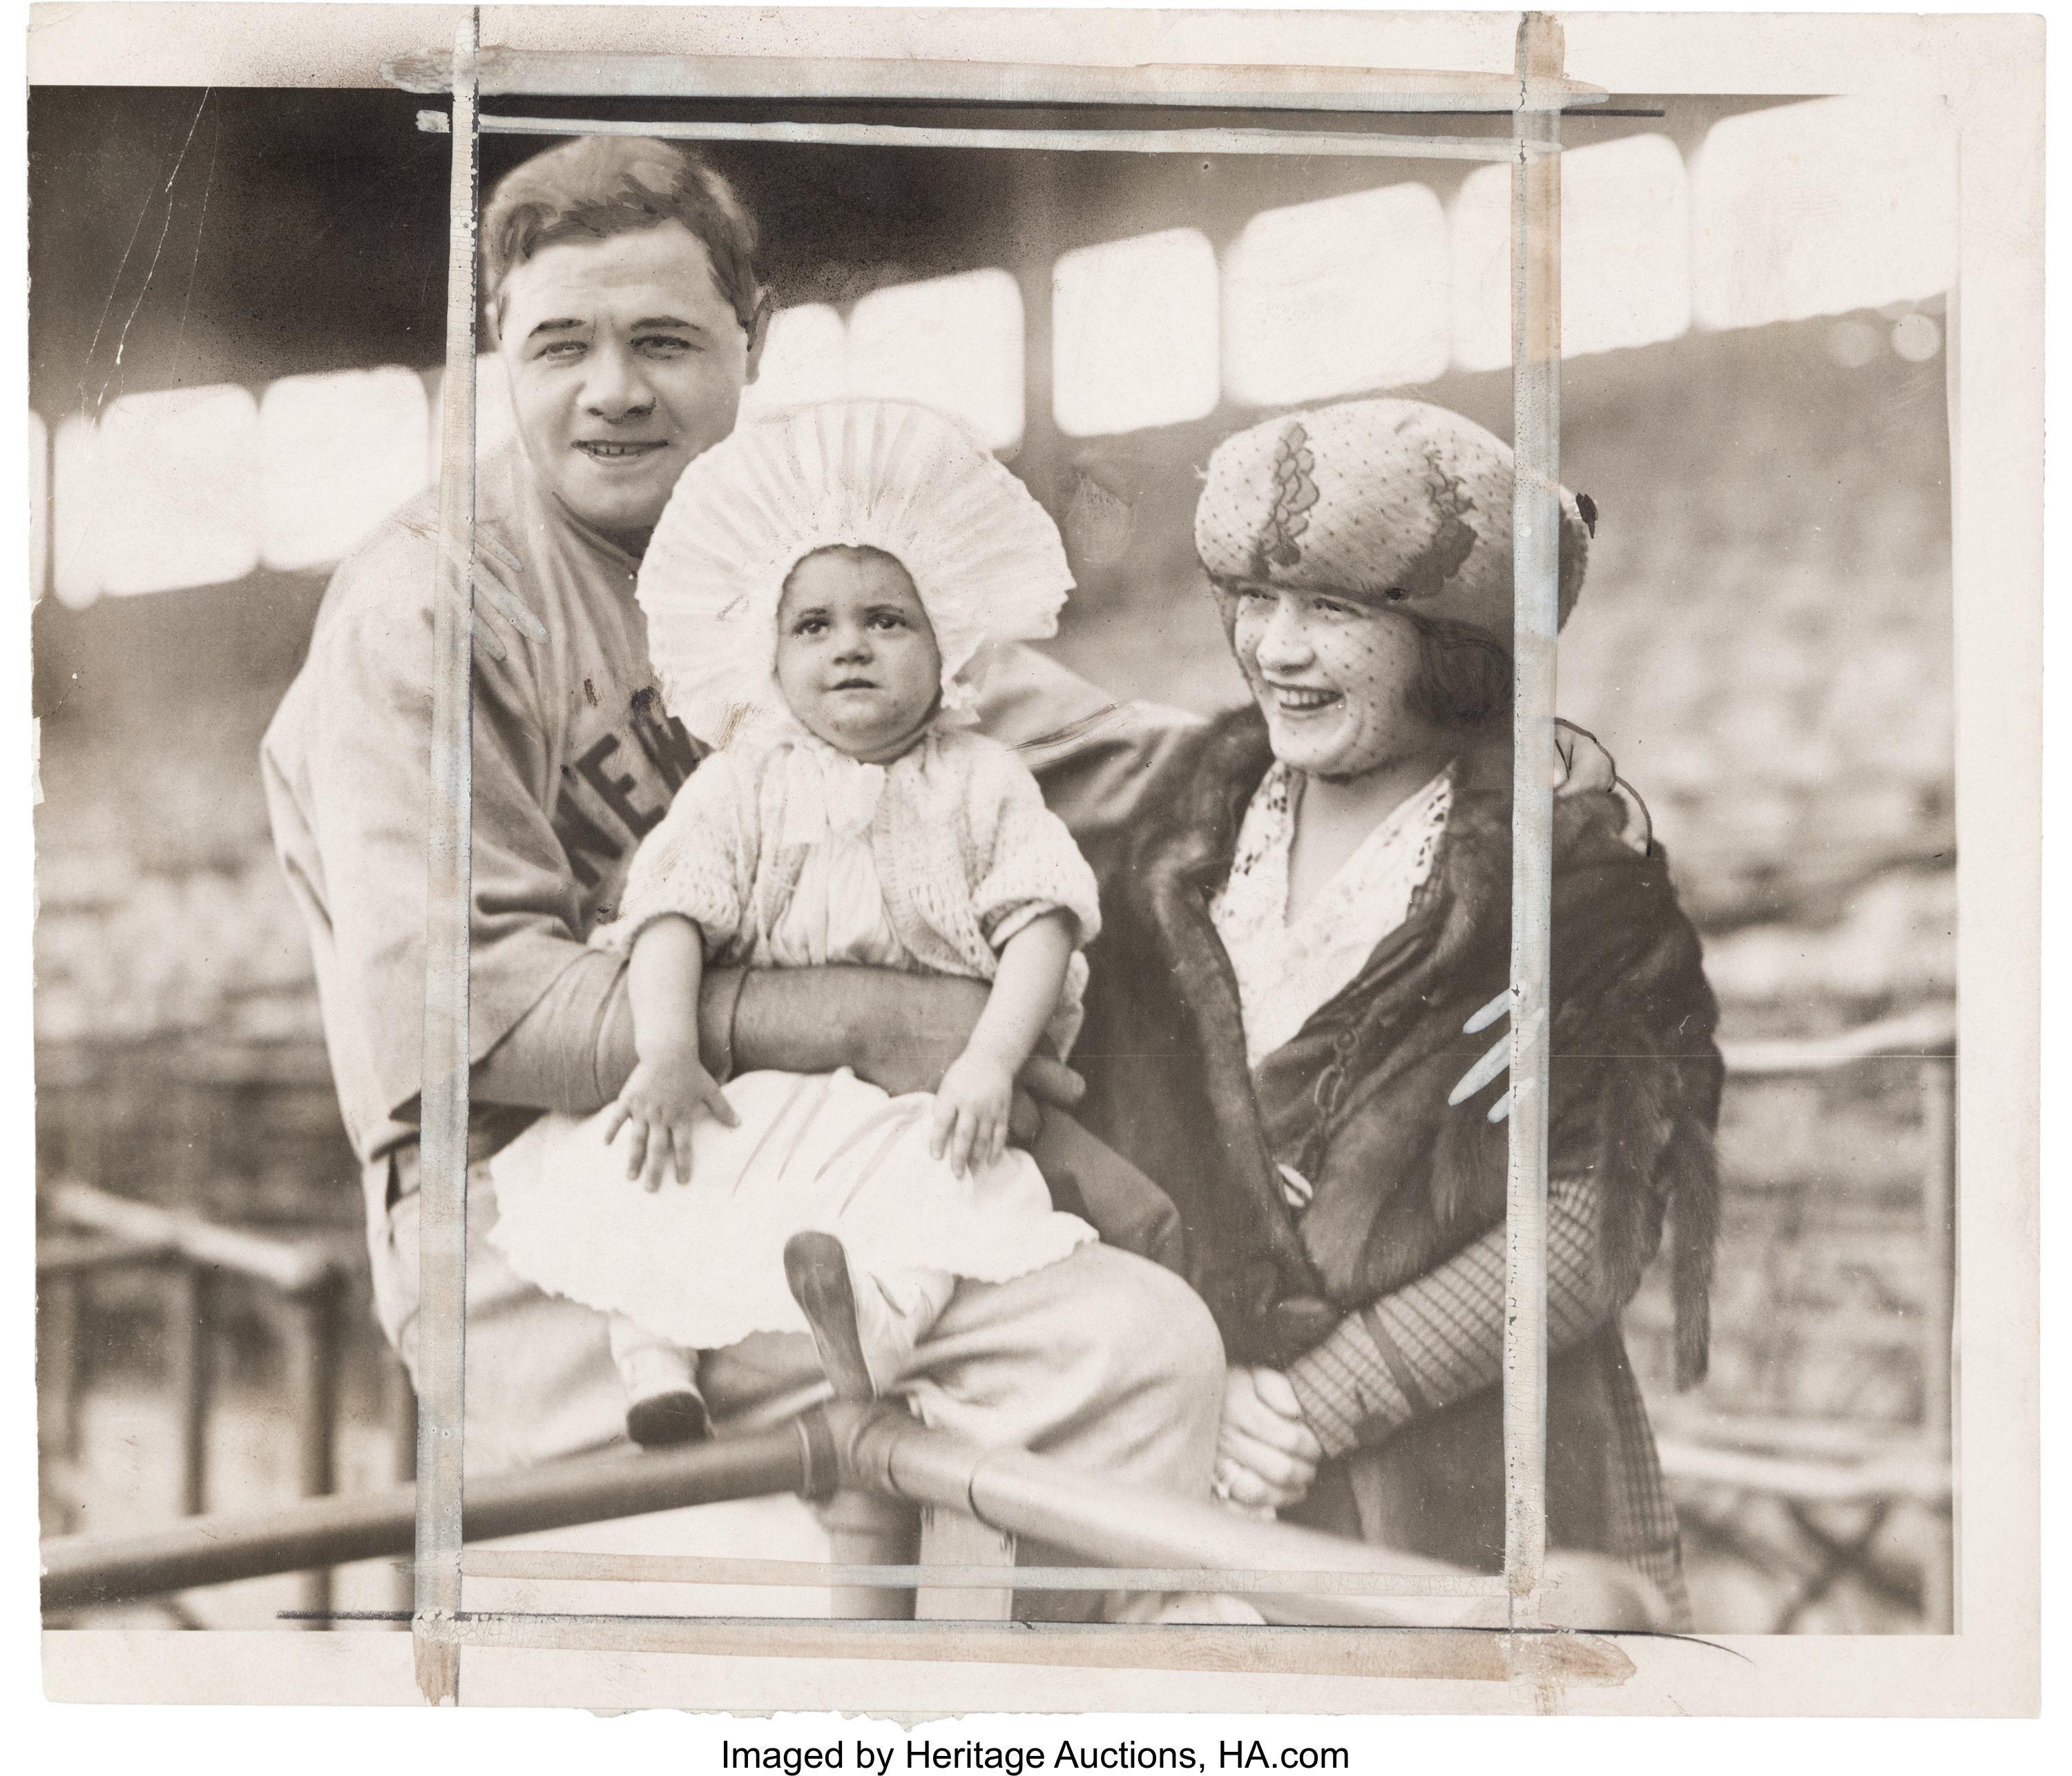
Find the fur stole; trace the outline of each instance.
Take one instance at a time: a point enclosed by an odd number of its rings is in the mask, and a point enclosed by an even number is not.
[[[1342,1318],[1422,1275],[1503,1221],[1507,1134],[1486,1118],[1500,1083],[1460,1106],[1447,1105],[1449,1090],[1502,1029],[1467,1036],[1462,1025],[1507,980],[1511,843],[1509,746],[1479,743],[1455,760],[1453,811],[1433,872],[1404,926],[1381,944],[1357,978],[1253,1075],[1247,1065],[1235,981],[1208,915],[1208,900],[1227,877],[1244,811],[1271,761],[1264,721],[1248,708],[1217,722],[1181,750],[1145,797],[1141,822],[1104,898],[1108,932],[1092,954],[1093,990],[1079,1057],[1090,1079],[1087,1123],[1166,1187],[1186,1228],[1189,1275],[1217,1315],[1235,1358],[1285,1363],[1321,1339]],[[1662,855],[1636,856],[1618,840],[1608,798],[1579,797],[1556,802],[1553,1017],[1549,1142],[1551,1175],[1593,1174],[1599,1181],[1598,1268],[1609,1312],[1628,1299],[1671,1221],[1679,1383],[1704,1374],[1717,1197],[1712,1143],[1721,1072],[1696,935],[1677,906]],[[1279,1188],[1281,1166],[1300,1170],[1316,1191],[1298,1223]]]

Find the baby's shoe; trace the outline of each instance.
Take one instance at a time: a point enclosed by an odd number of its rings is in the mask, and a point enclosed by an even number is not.
[[[675,1446],[704,1439],[709,1431],[705,1405],[697,1388],[692,1353],[652,1346],[629,1353],[621,1367],[630,1398],[626,1424],[630,1438],[644,1449]]]
[[[868,1402],[881,1397],[898,1378],[913,1342],[910,1336],[901,1340],[904,1328],[870,1280],[853,1281],[843,1244],[832,1234],[812,1230],[793,1235],[786,1244],[783,1256],[787,1285],[807,1319],[824,1370],[838,1399]]]

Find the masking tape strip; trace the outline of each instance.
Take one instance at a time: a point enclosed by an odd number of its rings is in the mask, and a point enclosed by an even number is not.
[[[418,1466],[413,1632],[418,1686],[433,1703],[457,1703],[462,1577],[467,1133],[469,1110],[469,954],[471,891],[471,738],[478,145],[474,67],[480,23],[473,10],[457,35],[450,205],[446,368],[444,380],[434,638],[425,1023],[421,1070],[421,1182],[417,1369]]]
[[[1538,1624],[1546,1560],[1545,1487],[1547,1143],[1556,664],[1559,575],[1560,161],[1541,144],[1559,135],[1558,111],[1516,113],[1512,184],[1512,288],[1514,411],[1514,741],[1511,1062],[1503,1412],[1507,1575],[1511,1581],[1514,1626]],[[1564,55],[1562,28],[1548,14],[1527,14],[1519,31],[1517,70],[1523,99],[1559,73]]]

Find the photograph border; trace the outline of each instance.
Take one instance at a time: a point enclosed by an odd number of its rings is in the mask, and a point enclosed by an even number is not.
[[[1462,1684],[1482,1684],[1496,1707],[1550,1684],[1577,1712],[1994,1712],[2020,1710],[2037,1687],[2039,1456],[2036,1346],[2041,783],[2041,23],[2021,18],[1564,14],[1569,76],[1610,92],[1887,93],[1942,105],[1960,139],[1961,271],[1949,314],[1958,736],[1959,1112],[1957,1453],[1958,1633],[1950,1638],[1778,1640],[1774,1637],[1548,1637],[1428,1630],[1217,1628],[1056,1631],[1059,1642],[1102,1635],[1100,1664],[1171,1688],[1179,1708],[1206,1683],[1229,1709],[1231,1674],[1244,1671],[1247,1707],[1318,1706],[1336,1685],[1356,1685],[1362,1709],[1465,1706]],[[808,1671],[794,1622],[666,1624],[631,1619],[541,1661],[498,1635],[468,1638],[467,1700],[511,1695],[616,1706],[636,1671],[643,1701],[680,1702],[692,1667],[723,1656],[730,1684],[804,1708],[857,1705],[857,1683],[882,1696],[889,1665],[926,1706],[980,1707],[997,1687],[924,1662],[919,1640],[886,1646],[888,1625],[815,1624],[825,1649]],[[321,21],[305,8],[235,44],[211,29],[174,41],[168,18],[236,9],[64,7],[31,45],[31,80],[150,84],[373,84],[335,77],[383,35],[389,55],[421,47],[460,8],[321,8],[384,16]],[[1404,15],[1302,14],[1299,32],[1272,14],[1106,14],[1081,34],[1126,67],[1141,60],[1232,61],[1269,74],[1286,56],[1357,69]],[[575,35],[699,49],[738,46],[775,28],[735,13],[610,11],[607,31],[582,9],[487,9],[487,39],[549,50]],[[125,1634],[121,1665],[112,1672],[84,1631],[44,1637],[50,1693],[85,1699],[154,1690],[159,1639],[186,1643],[162,1668],[175,1692],[199,1652],[226,1637]],[[902,14],[905,41],[951,62],[1042,60],[1028,14]],[[1518,14],[1415,14],[1387,44],[1459,50],[1418,65],[1482,67]],[[780,21],[791,52],[856,56],[885,14],[795,13]],[[1022,1633],[1019,1659],[999,1661],[1020,1706],[1073,1706],[1077,1660],[1045,1671]],[[331,1667],[371,1662],[368,1680],[392,1700],[401,1637],[324,1637]],[[264,1688],[270,1665],[313,1657],[308,1638],[236,1635],[244,1675]],[[1260,1634],[1288,1652],[1285,1670],[1262,1669]],[[1170,1646],[1187,1670],[1158,1672],[1152,1649]],[[747,1651],[781,1632],[782,1650]]]

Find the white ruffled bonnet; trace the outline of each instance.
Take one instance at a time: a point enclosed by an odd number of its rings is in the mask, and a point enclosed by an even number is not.
[[[968,721],[975,693],[965,675],[980,648],[991,642],[1048,638],[1073,582],[1056,526],[1023,484],[953,419],[912,402],[870,399],[819,402],[747,422],[687,466],[652,535],[639,575],[637,595],[648,619],[650,650],[669,709],[702,741],[723,746],[751,723],[790,718],[775,676],[777,613],[785,578],[804,556],[830,545],[870,545],[896,558],[908,573],[934,631],[942,662],[942,719]]]

